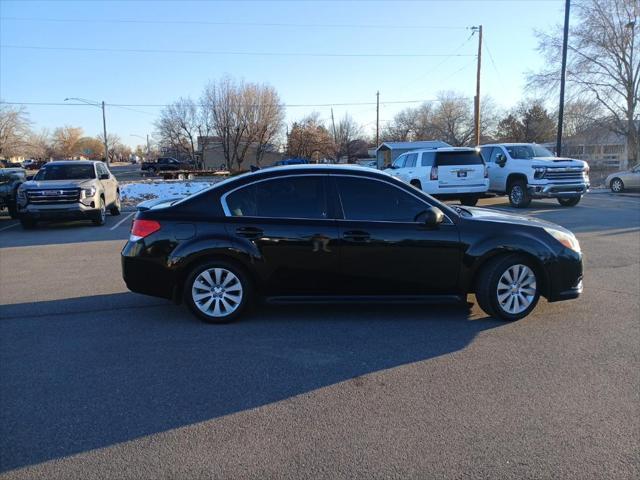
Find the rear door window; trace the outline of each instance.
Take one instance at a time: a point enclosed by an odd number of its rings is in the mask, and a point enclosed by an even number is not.
[[[267,180],[249,185],[232,192],[226,196],[226,202],[229,213],[233,216],[276,218],[327,219],[327,207],[324,176],[299,176]]]
[[[410,168],[416,167],[416,163],[418,155],[417,153],[413,153],[408,155],[405,163],[405,167]]]
[[[482,156],[485,162],[492,162],[492,152],[496,149],[493,147],[482,147],[481,150]]]
[[[414,222],[418,214],[427,210],[428,205],[401,189],[385,182],[371,179],[337,176],[335,178],[338,188],[345,220],[367,221]]]
[[[482,165],[484,162],[479,152],[475,151],[458,151],[454,152],[440,152],[436,153],[436,166],[448,166],[471,165]]]

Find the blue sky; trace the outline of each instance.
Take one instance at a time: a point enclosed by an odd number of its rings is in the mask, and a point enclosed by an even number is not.
[[[475,88],[477,37],[470,38],[469,26],[483,24],[485,43],[482,80],[483,94],[490,94],[501,107],[509,107],[524,96],[525,73],[540,66],[533,29],[549,29],[562,21],[564,0],[534,1],[300,2],[169,2],[100,2],[14,1],[0,0],[0,95],[3,101],[28,102],[61,102],[68,96],[120,104],[166,104],[182,96],[198,97],[206,84],[226,74],[249,81],[273,84],[286,104],[326,104],[374,102],[376,89],[380,91],[382,124],[409,104],[384,104],[393,101],[433,99],[439,91],[454,90],[473,97]],[[66,125],[81,126],[89,136],[102,132],[100,110],[89,106],[27,106],[35,128]],[[110,106],[107,110],[108,129],[132,146],[143,142],[130,134],[151,135],[159,107],[132,107],[135,111]],[[14,48],[23,47],[214,51],[219,52],[354,54],[433,54],[446,56],[402,57],[372,57],[148,53]],[[347,111],[371,133],[376,122],[374,105],[334,106],[336,118]],[[328,120],[330,107],[293,107],[286,109],[289,122],[315,110]]]

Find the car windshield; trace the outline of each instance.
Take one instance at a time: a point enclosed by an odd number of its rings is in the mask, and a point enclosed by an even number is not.
[[[545,148],[538,145],[514,145],[510,146],[505,146],[511,158],[518,159],[530,159],[536,157],[552,157],[555,155],[551,151]]]
[[[40,169],[34,178],[34,180],[40,181],[45,180],[65,180],[88,179],[94,179],[95,175],[94,166],[91,164],[80,164],[76,165],[72,164],[62,164],[52,165],[50,164]]]

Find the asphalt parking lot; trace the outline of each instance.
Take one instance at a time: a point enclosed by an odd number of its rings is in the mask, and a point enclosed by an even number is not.
[[[562,208],[554,201],[535,202],[522,213],[558,223],[576,232],[585,255],[585,292],[579,300],[549,304],[543,300],[531,316],[511,324],[488,319],[477,306],[426,307],[422,306],[319,306],[261,307],[237,324],[207,326],[170,302],[129,293],[120,276],[119,252],[129,232],[130,213],[109,218],[104,228],[80,223],[45,225],[34,231],[23,231],[15,221],[0,218],[0,479],[224,478],[580,478],[640,478],[640,197],[589,193],[576,208]],[[511,211],[502,198],[481,203]]]

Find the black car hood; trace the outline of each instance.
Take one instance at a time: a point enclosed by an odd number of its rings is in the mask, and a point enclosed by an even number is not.
[[[543,228],[546,227],[564,231],[568,233],[572,233],[565,228],[553,223],[531,217],[522,215],[504,212],[498,210],[486,208],[468,207],[463,208],[472,213],[472,217],[463,217],[467,220],[493,222],[505,223],[530,226]]]

